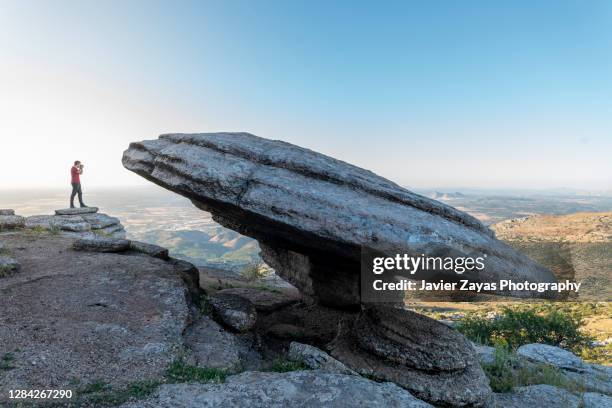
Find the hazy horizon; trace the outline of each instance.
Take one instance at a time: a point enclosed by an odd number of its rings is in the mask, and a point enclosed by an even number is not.
[[[0,37],[0,131],[3,149],[0,188],[69,187],[69,168],[75,159],[85,162],[84,190],[103,187],[145,185],[149,182],[121,167],[121,156],[129,143],[171,132],[242,131],[303,146],[365,168],[409,188],[572,189],[610,191],[612,181],[612,3],[604,1],[582,3],[559,1],[496,3],[486,2],[387,2],[379,3],[254,1],[148,2],[0,1],[0,21],[4,35]]]

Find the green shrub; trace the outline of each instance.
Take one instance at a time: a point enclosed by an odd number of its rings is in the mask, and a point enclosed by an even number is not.
[[[17,367],[12,363],[14,363],[15,357],[13,353],[5,353],[0,360],[0,370],[5,370],[5,371],[14,369]]]
[[[472,340],[483,344],[492,345],[499,341],[505,341],[511,349],[515,349],[525,344],[534,343],[542,343],[566,348],[578,352],[584,347],[588,345],[592,338],[580,332],[582,324],[582,318],[578,315],[559,311],[551,307],[543,309],[539,306],[535,307],[518,306],[520,307],[508,307],[503,309],[501,314],[496,319],[488,319],[479,315],[468,316],[459,323],[458,330]]]
[[[494,361],[490,364],[483,364],[482,367],[489,379],[491,388],[495,392],[510,392],[513,387],[517,385],[514,376],[514,367],[515,361],[514,357],[506,345],[498,344],[495,349],[494,356]]]
[[[249,281],[255,281],[260,280],[265,277],[269,275],[271,271],[269,267],[263,262],[253,263],[248,264],[241,269],[240,275],[244,278]]]
[[[277,372],[281,373],[294,371],[305,370],[310,369],[303,362],[299,362],[291,361],[283,359],[277,359],[273,361],[272,365],[269,370],[270,371]]]

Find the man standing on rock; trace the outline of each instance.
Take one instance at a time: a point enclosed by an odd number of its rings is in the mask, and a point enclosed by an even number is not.
[[[74,199],[77,193],[81,209],[87,207],[84,203],[82,197],[82,190],[80,180],[80,175],[82,175],[84,166],[81,162],[77,160],[71,168],[71,179],[72,191],[70,199],[70,208],[74,208]]]

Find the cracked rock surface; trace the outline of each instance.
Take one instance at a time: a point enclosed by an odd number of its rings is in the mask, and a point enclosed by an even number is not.
[[[123,254],[88,252],[78,252],[71,249],[74,239],[63,235],[15,233],[11,232],[1,236],[4,245],[21,265],[20,273],[0,279],[0,358],[8,364],[0,373],[0,406],[8,405],[8,389],[72,389],[99,381],[119,387],[141,380],[159,378],[171,363],[178,358],[183,341],[182,333],[190,321],[186,288],[177,264],[151,257],[128,253]]]

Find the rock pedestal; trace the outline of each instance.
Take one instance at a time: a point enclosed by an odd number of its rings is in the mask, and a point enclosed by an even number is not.
[[[347,322],[330,346],[332,356],[341,361],[351,369],[361,374],[371,376],[382,381],[391,381],[407,389],[414,395],[435,405],[462,407],[482,405],[491,392],[488,381],[479,364],[477,357],[468,340],[461,334],[449,327],[432,319],[406,310],[383,306],[366,308],[354,323]]]
[[[502,279],[537,282],[555,282],[552,273],[494,237],[492,232],[473,217],[446,205],[411,192],[371,172],[321,154],[280,141],[268,140],[246,133],[208,133],[204,134],[165,134],[158,139],[132,143],[123,155],[123,164],[126,168],[159,185],[188,198],[199,208],[212,214],[214,220],[224,226],[256,239],[262,248],[262,257],[280,275],[317,303],[339,309],[358,311],[362,308],[361,271],[363,249],[393,248],[394,252],[416,257],[422,256],[464,258],[486,257],[483,270],[465,272],[460,278],[478,282],[491,282]],[[474,355],[474,350],[464,337],[450,328],[420,315],[387,307],[367,308],[358,318],[346,322],[347,326],[334,341],[332,355],[353,370],[399,384],[427,401],[446,406],[481,406],[490,392],[487,380]],[[415,279],[457,281],[458,277],[454,270],[417,271]],[[522,297],[534,297],[543,295],[522,291],[498,291],[499,294]]]

